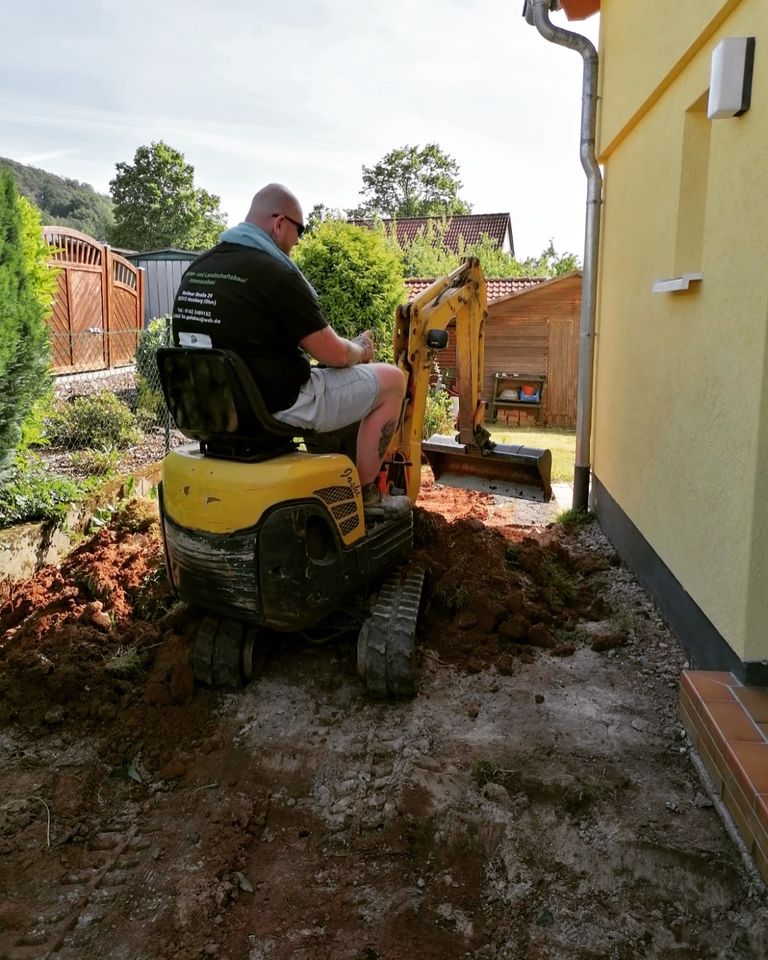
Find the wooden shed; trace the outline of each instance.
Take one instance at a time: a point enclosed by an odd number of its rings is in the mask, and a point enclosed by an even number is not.
[[[495,418],[512,425],[537,424],[575,428],[578,373],[578,354],[582,275],[578,270],[560,277],[542,281],[536,277],[505,282],[516,284],[512,293],[497,296],[504,281],[488,280],[488,315],[485,331],[484,375],[481,395],[489,404],[488,421]],[[439,363],[443,376],[449,383],[456,368],[455,336],[449,328],[449,346],[440,354]],[[524,384],[533,386],[539,391],[535,402],[521,401],[513,395]],[[501,401],[495,410],[491,409],[495,397],[504,390],[512,391],[512,399]],[[431,281],[407,281],[412,297]],[[497,378],[496,374],[507,374],[506,378]]]

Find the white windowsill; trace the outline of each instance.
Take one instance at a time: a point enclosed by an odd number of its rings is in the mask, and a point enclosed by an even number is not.
[[[684,273],[682,276],[665,279],[658,279],[653,282],[652,291],[654,294],[688,290],[691,284],[702,280],[704,275],[700,272],[692,272],[690,273]]]

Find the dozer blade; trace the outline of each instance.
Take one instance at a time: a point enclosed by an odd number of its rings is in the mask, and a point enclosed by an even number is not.
[[[468,450],[450,437],[434,434],[421,447],[437,481],[443,484],[504,496],[546,502],[551,499],[551,450],[504,444],[497,444],[492,450],[480,453],[473,449]]]

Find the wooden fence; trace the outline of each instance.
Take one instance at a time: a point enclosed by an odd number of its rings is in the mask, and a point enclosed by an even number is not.
[[[139,335],[143,327],[143,273],[108,247],[84,234],[70,228],[46,226],[43,233],[52,250],[51,263],[58,267],[58,289],[50,322],[53,368],[58,374],[107,369],[127,365],[133,362]]]

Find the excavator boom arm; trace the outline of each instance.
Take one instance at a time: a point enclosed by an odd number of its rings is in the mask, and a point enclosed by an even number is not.
[[[493,443],[483,425],[486,405],[481,399],[484,358],[484,340],[487,311],[486,282],[478,260],[470,257],[453,271],[430,285],[412,301],[397,309],[394,334],[395,361],[406,376],[407,384],[403,415],[388,450],[385,465],[389,485],[403,489],[414,502],[420,489],[422,452],[426,453],[436,478],[451,475],[459,485],[526,497],[533,489],[536,499],[549,499],[551,495],[549,480],[551,452],[522,447],[504,447]],[[432,437],[424,444],[423,433],[430,382],[438,347],[432,344],[441,338],[435,332],[444,331],[443,346],[447,343],[447,331],[452,322],[455,326],[456,350],[456,386],[459,402],[456,438]]]
[[[472,443],[476,422],[482,423],[484,405],[479,404],[483,363],[483,342],[486,313],[486,288],[484,276],[477,260],[469,258],[456,270],[432,284],[409,303],[398,308],[394,334],[395,359],[407,379],[406,400],[400,425],[389,448],[394,460],[406,464],[405,491],[411,499],[416,500],[420,485],[421,451],[427,399],[437,351],[427,344],[430,331],[446,331],[452,321],[456,322],[457,374],[457,388],[459,396],[459,435],[464,443]]]

